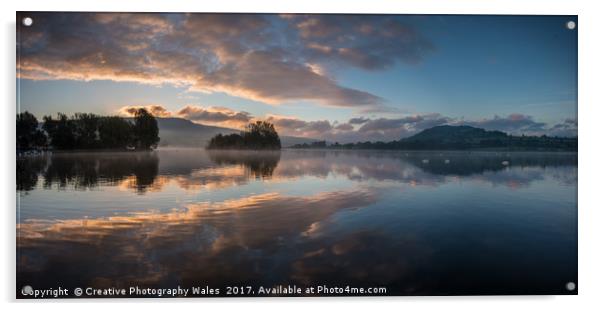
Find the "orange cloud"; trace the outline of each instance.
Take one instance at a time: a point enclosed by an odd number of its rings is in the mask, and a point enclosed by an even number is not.
[[[300,31],[291,19],[283,18],[282,29],[274,26],[272,19],[264,15],[191,14],[63,13],[30,13],[40,27],[19,27],[20,40],[18,46],[20,58],[17,64],[18,77],[23,79],[42,80],[66,79],[87,81],[106,80],[121,82],[134,82],[155,85],[171,84],[191,91],[210,92],[221,92],[270,104],[278,104],[289,101],[305,100],[324,105],[342,107],[377,108],[383,106],[383,99],[371,93],[342,86],[333,78],[324,75],[327,63],[337,59],[324,60],[324,55],[315,56],[315,48],[329,44],[300,42],[301,50],[297,46],[277,45],[283,31]],[[370,52],[354,49],[354,57],[371,59]],[[337,51],[343,47],[329,47]],[[346,29],[337,29],[342,35]]]
[[[204,124],[217,125],[232,128],[241,128],[248,124],[253,119],[249,112],[241,111],[237,111],[224,107],[205,107],[193,105],[188,105],[178,111],[177,115],[186,119],[187,119]]]
[[[285,135],[313,138],[318,137],[323,137],[329,134],[333,129],[332,125],[328,120],[312,121],[305,121],[294,117],[275,115],[269,115],[264,119],[267,121],[274,124],[277,130]]]
[[[156,105],[151,105],[126,106],[120,108],[117,112],[121,115],[128,116],[133,116],[138,109],[143,108],[145,109],[154,116],[164,118],[173,116],[171,112],[170,112],[164,107],[160,105]]]
[[[24,279],[33,273],[44,276],[55,275],[51,278],[43,278],[39,281],[60,282],[73,277],[72,271],[78,271],[77,280],[81,284],[113,286],[120,284],[152,285],[174,276],[183,276],[183,285],[188,283],[186,277],[216,285],[220,279],[234,280],[238,278],[251,279],[243,274],[254,274],[255,269],[243,265],[237,254],[250,254],[249,250],[261,250],[267,254],[286,237],[295,238],[313,228],[320,222],[329,222],[332,215],[342,210],[367,207],[376,201],[377,195],[373,189],[352,189],[353,191],[324,192],[308,196],[287,196],[277,193],[268,193],[214,203],[192,203],[168,212],[147,211],[99,218],[86,218],[50,221],[32,219],[17,225],[19,259],[18,264],[19,279]],[[68,258],[79,258],[68,266],[39,263],[38,258],[47,258],[62,263]],[[206,267],[218,267],[226,263],[234,269],[206,269]],[[69,252],[60,251],[69,244]],[[83,271],[93,271],[93,273],[80,273]]]

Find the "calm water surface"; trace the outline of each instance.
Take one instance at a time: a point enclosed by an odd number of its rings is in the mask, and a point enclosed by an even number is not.
[[[277,285],[386,286],[390,295],[505,294],[568,294],[564,284],[577,281],[577,156],[573,153],[319,151],[284,150],[280,152],[207,152],[202,150],[167,149],[146,153],[79,153],[23,158],[17,160],[18,223],[17,232],[17,287],[123,287],[134,285],[157,287],[190,286],[272,286]]]

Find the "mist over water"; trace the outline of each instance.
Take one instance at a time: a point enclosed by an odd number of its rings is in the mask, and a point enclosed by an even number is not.
[[[17,288],[27,285],[37,287],[182,286],[273,286],[278,285],[387,286],[389,295],[505,294],[564,294],[566,282],[577,282],[577,153],[430,152],[284,150],[267,152],[241,151],[206,151],[198,149],[164,149],[146,153],[58,153],[48,156],[17,158],[18,223],[17,234]]]

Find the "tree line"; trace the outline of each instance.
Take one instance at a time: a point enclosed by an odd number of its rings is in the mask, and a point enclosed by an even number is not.
[[[17,151],[48,149],[63,150],[90,149],[123,149],[148,150],[156,148],[160,139],[157,121],[146,109],[141,108],[135,111],[133,119],[128,119],[117,116],[104,116],[88,113],[76,113],[70,117],[63,113],[58,113],[56,118],[44,115],[41,127],[36,117],[27,111],[17,114],[16,131]]]
[[[224,135],[220,133],[212,138],[207,145],[207,149],[234,149],[273,150],[281,149],[281,142],[278,134],[273,124],[263,121],[258,121],[247,125],[244,131],[239,134],[234,134]]]
[[[577,151],[577,138],[538,136],[515,136],[499,131],[492,131],[465,125],[443,125],[429,128],[409,137],[394,141],[386,142],[379,141],[375,142],[363,142],[340,144],[336,141],[333,145],[323,141],[295,145],[291,148],[337,149],[375,149],[398,150],[449,150],[482,149],[527,150],[554,150]]]
[[[368,141],[364,142],[348,143],[341,144],[337,142],[333,143],[328,143],[325,141],[318,141],[309,143],[297,144],[290,147],[294,149],[353,149],[376,150],[452,150],[485,149],[522,150],[577,151],[578,142],[576,138],[541,136],[517,136],[507,135],[507,137],[482,140],[478,141],[456,141],[452,142],[446,141],[413,141],[401,140],[386,142],[379,141],[373,142]]]

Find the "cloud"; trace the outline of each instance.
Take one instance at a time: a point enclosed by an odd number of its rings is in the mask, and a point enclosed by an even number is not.
[[[567,119],[561,123],[554,125],[536,121],[530,116],[519,114],[511,114],[505,117],[495,116],[491,118],[472,121],[463,120],[449,117],[434,113],[413,115],[397,118],[351,118],[347,123],[332,123],[326,120],[318,121],[305,121],[294,117],[278,116],[269,116],[266,120],[275,124],[277,130],[282,132],[286,135],[322,139],[333,142],[337,141],[341,143],[364,141],[392,141],[411,136],[423,130],[440,125],[468,125],[489,130],[498,130],[514,135],[543,135],[569,137],[577,137],[577,124],[575,119]]]
[[[311,59],[332,62],[340,62],[367,70],[379,70],[389,68],[397,62],[413,64],[418,63],[427,55],[435,49],[433,44],[409,24],[405,22],[405,17],[395,16],[346,15],[295,15],[286,17],[288,21],[295,27]]]
[[[243,111],[239,112],[223,107],[209,107],[207,108],[199,106],[188,105],[177,112],[177,116],[204,124],[217,125],[240,128],[249,123],[252,119],[251,115],[247,112]]]
[[[377,140],[388,141],[395,140],[412,135],[421,130],[435,126],[449,123],[453,119],[437,114],[427,114],[423,115],[416,115],[399,118],[386,118],[370,119],[364,122],[362,126],[358,129],[358,133],[362,134],[364,140]]]
[[[440,125],[467,125],[482,128],[488,130],[496,130],[515,135],[542,135],[566,137],[577,137],[577,120],[569,118],[558,124],[550,125],[544,122],[537,122],[530,116],[519,114],[511,114],[504,117],[495,115],[491,118],[486,118],[478,120],[467,120],[454,118],[435,113],[410,115],[397,118],[374,118],[356,117],[342,123],[325,120],[303,120],[296,117],[271,114],[264,116],[255,116],[245,111],[237,111],[224,107],[206,107],[198,105],[188,105],[177,111],[173,112],[160,105],[148,105],[144,106],[124,106],[118,110],[119,114],[129,116],[133,115],[136,109],[145,108],[154,115],[158,117],[178,117],[202,124],[241,129],[248,123],[261,120],[273,123],[280,135],[311,138],[343,143],[363,141],[392,141],[411,136],[423,130]]]
[[[266,121],[273,123],[278,131],[284,135],[323,139],[345,143],[349,142],[366,141],[390,141],[395,140],[412,135],[423,129],[438,125],[445,124],[453,120],[437,114],[425,114],[392,119],[388,118],[369,119],[367,118],[352,118],[348,122],[336,124],[326,120],[306,121],[293,117],[285,116],[271,115],[266,118]],[[355,127],[361,124],[358,129]]]
[[[244,111],[237,111],[224,107],[212,107],[214,106],[205,107],[197,105],[187,105],[176,111],[170,111],[162,105],[130,105],[122,107],[117,111],[119,115],[128,116],[133,116],[137,109],[144,108],[156,117],[164,118],[173,117],[183,118],[200,124],[220,126],[230,128],[241,128],[253,120],[253,116],[249,113]]]
[[[577,120],[572,118],[567,118],[569,119],[566,119],[561,123],[554,125],[549,131],[548,135],[552,136],[569,137],[576,137],[578,128],[577,125]]]
[[[352,125],[348,123],[344,123],[336,126],[335,129],[341,131],[350,131],[354,129],[353,125]]]
[[[171,28],[166,26],[168,22],[164,15],[156,14],[70,13],[63,14],[49,13],[27,14],[35,20],[37,26],[27,27],[18,26],[22,41],[17,44],[21,57],[17,65],[20,77],[31,79],[109,80],[118,81],[131,81],[155,84],[168,83],[175,83],[179,82],[178,75],[160,66],[155,66],[147,53],[152,51],[152,39],[164,37],[170,32]]]
[[[362,124],[370,120],[367,118],[361,117],[357,117],[359,118],[351,118],[349,121],[350,124]]]
[[[523,134],[536,135],[543,135],[547,130],[546,123],[540,122],[536,122],[533,117],[521,114],[511,114],[503,118],[497,115],[496,115],[491,119],[483,119],[475,121],[463,121],[458,123],[483,128],[489,130],[496,130],[517,135]]]
[[[328,106],[351,107],[373,107],[380,106],[383,101],[380,97],[361,91],[340,86],[333,80],[325,76],[320,75],[313,71],[311,67],[306,65],[287,61],[287,54],[282,52],[253,51],[245,54],[236,62],[223,66],[210,74],[200,83],[194,85],[193,89],[211,92],[218,91],[267,103],[274,104],[290,100],[312,100]]]
[[[19,78],[39,80],[49,79],[125,81],[156,85],[169,84],[192,91],[221,92],[270,104],[278,104],[291,101],[309,101],[322,105],[351,108],[358,108],[362,111],[379,111],[385,109],[384,99],[374,94],[342,85],[334,77],[325,74],[329,65],[340,64],[370,70],[386,69],[396,63],[418,63],[433,49],[431,44],[412,27],[395,17],[385,17],[343,15],[308,16],[304,15],[286,16],[254,14],[138,14],[112,13],[27,13],[37,21],[32,27],[19,26],[20,40],[18,44],[20,60],[17,64]]]
[[[143,108],[145,109],[154,116],[163,118],[172,116],[172,113],[167,110],[167,109],[160,105],[139,105],[137,106],[127,106],[121,107],[118,111],[119,115],[129,116],[133,116],[138,109]]]
[[[293,117],[271,115],[264,119],[274,124],[276,130],[288,136],[307,137],[309,138],[322,137],[333,130],[333,126],[328,120],[310,121],[306,121]]]

